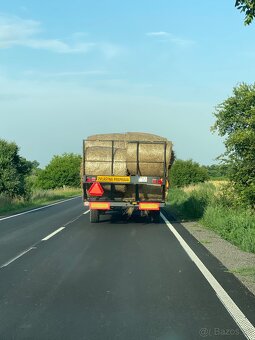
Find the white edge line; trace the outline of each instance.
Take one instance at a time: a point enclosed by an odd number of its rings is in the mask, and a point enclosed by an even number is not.
[[[239,308],[211,273],[198,257],[181,236],[173,226],[161,212],[162,218],[170,230],[174,235],[190,258],[195,264],[211,286],[222,303],[237,324],[242,331],[246,338],[250,340],[255,340],[255,328],[242,312]]]
[[[85,215],[89,213],[91,211],[89,210],[86,211],[82,214]]]
[[[0,217],[0,221],[6,220],[12,218],[27,214],[32,212],[40,210],[53,206],[64,203],[68,201],[76,199],[80,197],[81,196],[75,196],[77,197],[68,198],[70,199],[63,200],[59,202],[57,202],[41,207],[29,210],[24,212],[9,216],[1,218]]]
[[[24,251],[18,255],[7,262],[0,267],[3,268],[7,266],[13,262],[27,253],[33,249],[35,249],[35,247],[30,247],[30,248]]]
[[[41,240],[42,241],[46,241],[58,233],[64,229],[66,228],[64,227],[60,227],[60,228],[56,230]]]

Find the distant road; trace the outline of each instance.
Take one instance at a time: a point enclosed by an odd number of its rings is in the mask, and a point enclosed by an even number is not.
[[[53,340],[64,339],[113,340],[117,339],[138,340],[160,339],[164,340],[233,339],[255,339],[255,297],[179,224],[173,221],[165,213],[160,224],[149,224],[144,220],[121,221],[117,216],[105,216],[99,224],[90,224],[88,215],[82,205],[81,198],[76,198],[56,205],[0,221],[0,339]]]

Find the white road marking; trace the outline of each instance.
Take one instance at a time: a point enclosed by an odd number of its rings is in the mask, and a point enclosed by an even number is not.
[[[30,247],[30,248],[24,251],[18,255],[7,262],[0,267],[1,268],[3,268],[7,266],[24,255],[33,249],[36,249],[36,247]]]
[[[60,227],[60,228],[56,230],[44,238],[43,237],[42,241],[46,241],[58,233],[64,229],[66,228],[64,227]]]
[[[68,222],[62,227],[61,227],[50,234],[41,240],[37,242],[32,246],[28,249],[19,254],[15,257],[11,259],[7,262],[1,266],[0,265],[0,269],[5,267],[7,266],[19,258],[27,253],[31,250],[33,249],[37,249],[36,245],[43,241],[46,241],[64,229],[65,229],[66,226],[74,222],[79,219],[82,215],[82,214],[80,215],[74,219]],[[90,211],[88,210],[83,213],[84,214],[86,214]]]
[[[77,198],[81,196],[76,196],[78,197],[74,197],[64,200],[63,200],[59,202],[54,203],[41,207],[29,210],[24,212],[9,216],[1,218],[0,217],[0,221],[6,220],[9,219],[23,215],[36,211],[37,211],[53,206],[61,204],[71,200],[77,199]]]
[[[162,218],[170,230],[174,235],[190,258],[195,264],[211,286],[220,300],[231,316],[237,324],[242,331],[246,338],[250,340],[255,340],[255,328],[242,312],[239,308],[227,293],[202,262],[177,231],[173,226],[161,212]]]
[[[90,210],[88,210],[83,213],[84,215],[88,214]]]

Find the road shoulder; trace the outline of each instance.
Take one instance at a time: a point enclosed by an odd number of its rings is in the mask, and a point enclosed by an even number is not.
[[[194,237],[214,256],[227,268],[229,272],[233,273],[249,290],[251,292],[255,295],[255,254],[245,252],[241,250],[227,241],[223,239],[217,234],[213,231],[203,227],[196,222],[182,222],[183,227]]]

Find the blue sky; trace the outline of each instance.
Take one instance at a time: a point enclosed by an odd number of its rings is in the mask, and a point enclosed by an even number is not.
[[[17,143],[23,156],[31,160],[37,159],[43,167],[49,162],[53,155],[68,152],[81,153],[82,139],[94,133],[141,131],[162,135],[173,141],[178,158],[194,160],[204,164],[214,163],[217,156],[225,150],[222,141],[217,135],[211,135],[210,128],[214,121],[213,113],[215,106],[231,95],[233,87],[243,81],[250,83],[254,82],[255,64],[254,23],[248,27],[243,26],[243,16],[234,7],[234,0],[207,1],[203,0],[183,1],[156,0],[122,1],[112,0],[90,1],[58,1],[13,0],[0,3],[0,137]]]

